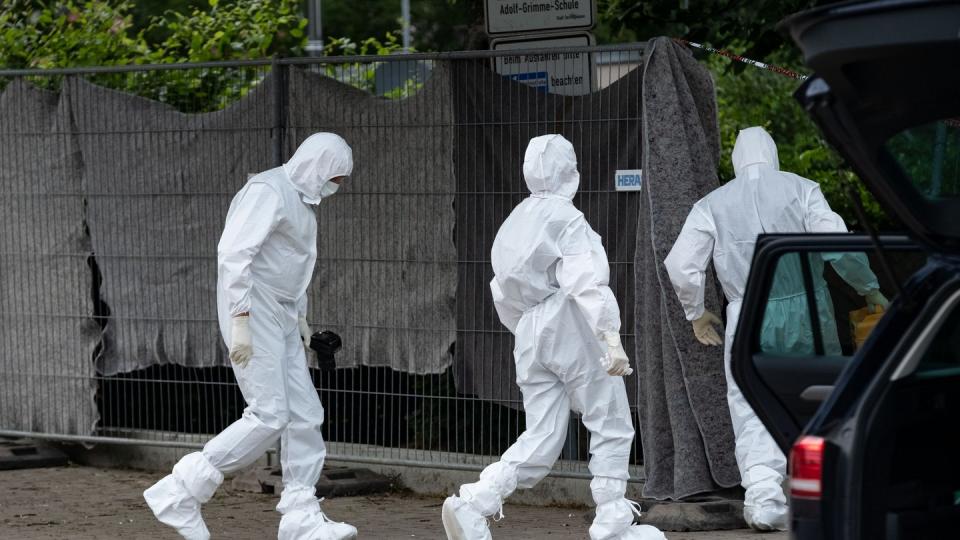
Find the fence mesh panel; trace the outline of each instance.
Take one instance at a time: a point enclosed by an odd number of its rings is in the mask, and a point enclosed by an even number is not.
[[[229,202],[250,175],[280,165],[306,136],[317,131],[339,132],[353,145],[357,169],[334,200],[318,206],[319,258],[310,297],[313,330],[332,329],[345,336],[341,370],[310,370],[326,411],[324,430],[332,458],[475,469],[503,452],[524,428],[521,400],[514,382],[511,334],[497,322],[486,284],[492,276],[488,252],[495,232],[512,207],[529,194],[520,175],[525,140],[540,133],[562,132],[580,148],[581,189],[575,201],[601,235],[610,254],[611,280],[623,310],[625,348],[632,351],[633,259],[637,195],[613,191],[613,170],[639,168],[641,46],[618,49],[592,47],[549,52],[431,54],[165,66],[0,72],[0,294],[7,300],[0,312],[0,433],[64,440],[196,447],[238,418],[245,406],[229,365],[216,318],[216,245]],[[584,475],[589,437],[574,415],[556,474]],[[633,461],[641,460],[638,436]]]

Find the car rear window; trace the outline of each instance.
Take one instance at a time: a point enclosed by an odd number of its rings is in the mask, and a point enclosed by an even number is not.
[[[955,198],[960,197],[960,118],[953,118],[910,128],[899,133],[887,141],[886,148],[907,174],[918,191],[931,200]]]

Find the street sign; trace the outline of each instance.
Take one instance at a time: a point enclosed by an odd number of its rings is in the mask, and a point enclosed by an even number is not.
[[[593,90],[593,63],[591,53],[574,52],[572,53],[538,54],[521,53],[514,56],[502,56],[494,58],[496,73],[546,92],[565,95],[581,95],[589,93]],[[529,37],[498,38],[491,40],[491,48],[495,51],[524,50],[565,47],[577,47],[593,45],[594,41],[592,34],[587,31],[567,34],[546,34]]]
[[[615,187],[616,191],[640,191],[642,188],[642,170],[638,169],[634,170],[616,170],[615,177]]]
[[[594,26],[596,19],[596,0],[486,0],[485,16],[487,33],[491,35],[515,33],[581,29],[588,29]]]

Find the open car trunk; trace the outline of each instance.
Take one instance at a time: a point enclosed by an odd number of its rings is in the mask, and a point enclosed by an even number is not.
[[[804,54],[805,63],[816,71],[795,94],[829,140],[848,161],[883,206],[905,224],[914,238],[939,251],[960,253],[960,161],[960,2],[945,0],[888,0],[831,5],[804,12],[787,19],[783,24]]]

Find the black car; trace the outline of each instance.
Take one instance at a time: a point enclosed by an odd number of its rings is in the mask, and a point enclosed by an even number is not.
[[[890,0],[836,4],[795,15],[783,23],[815,73],[797,90],[796,97],[881,204],[907,228],[906,235],[780,235],[759,238],[733,347],[733,375],[751,404],[790,460],[791,533],[794,538],[909,540],[960,538],[960,2]],[[806,348],[778,348],[774,326],[764,316],[782,264],[795,264],[798,256],[803,264],[803,287],[808,309],[795,317],[807,318],[813,331],[800,337]],[[854,338],[869,331],[852,313],[865,304],[827,265],[822,279],[812,273],[839,251],[867,256],[885,294],[895,298],[862,344]],[[826,296],[814,290],[825,281],[831,293]],[[842,351],[827,338],[838,334]]]

